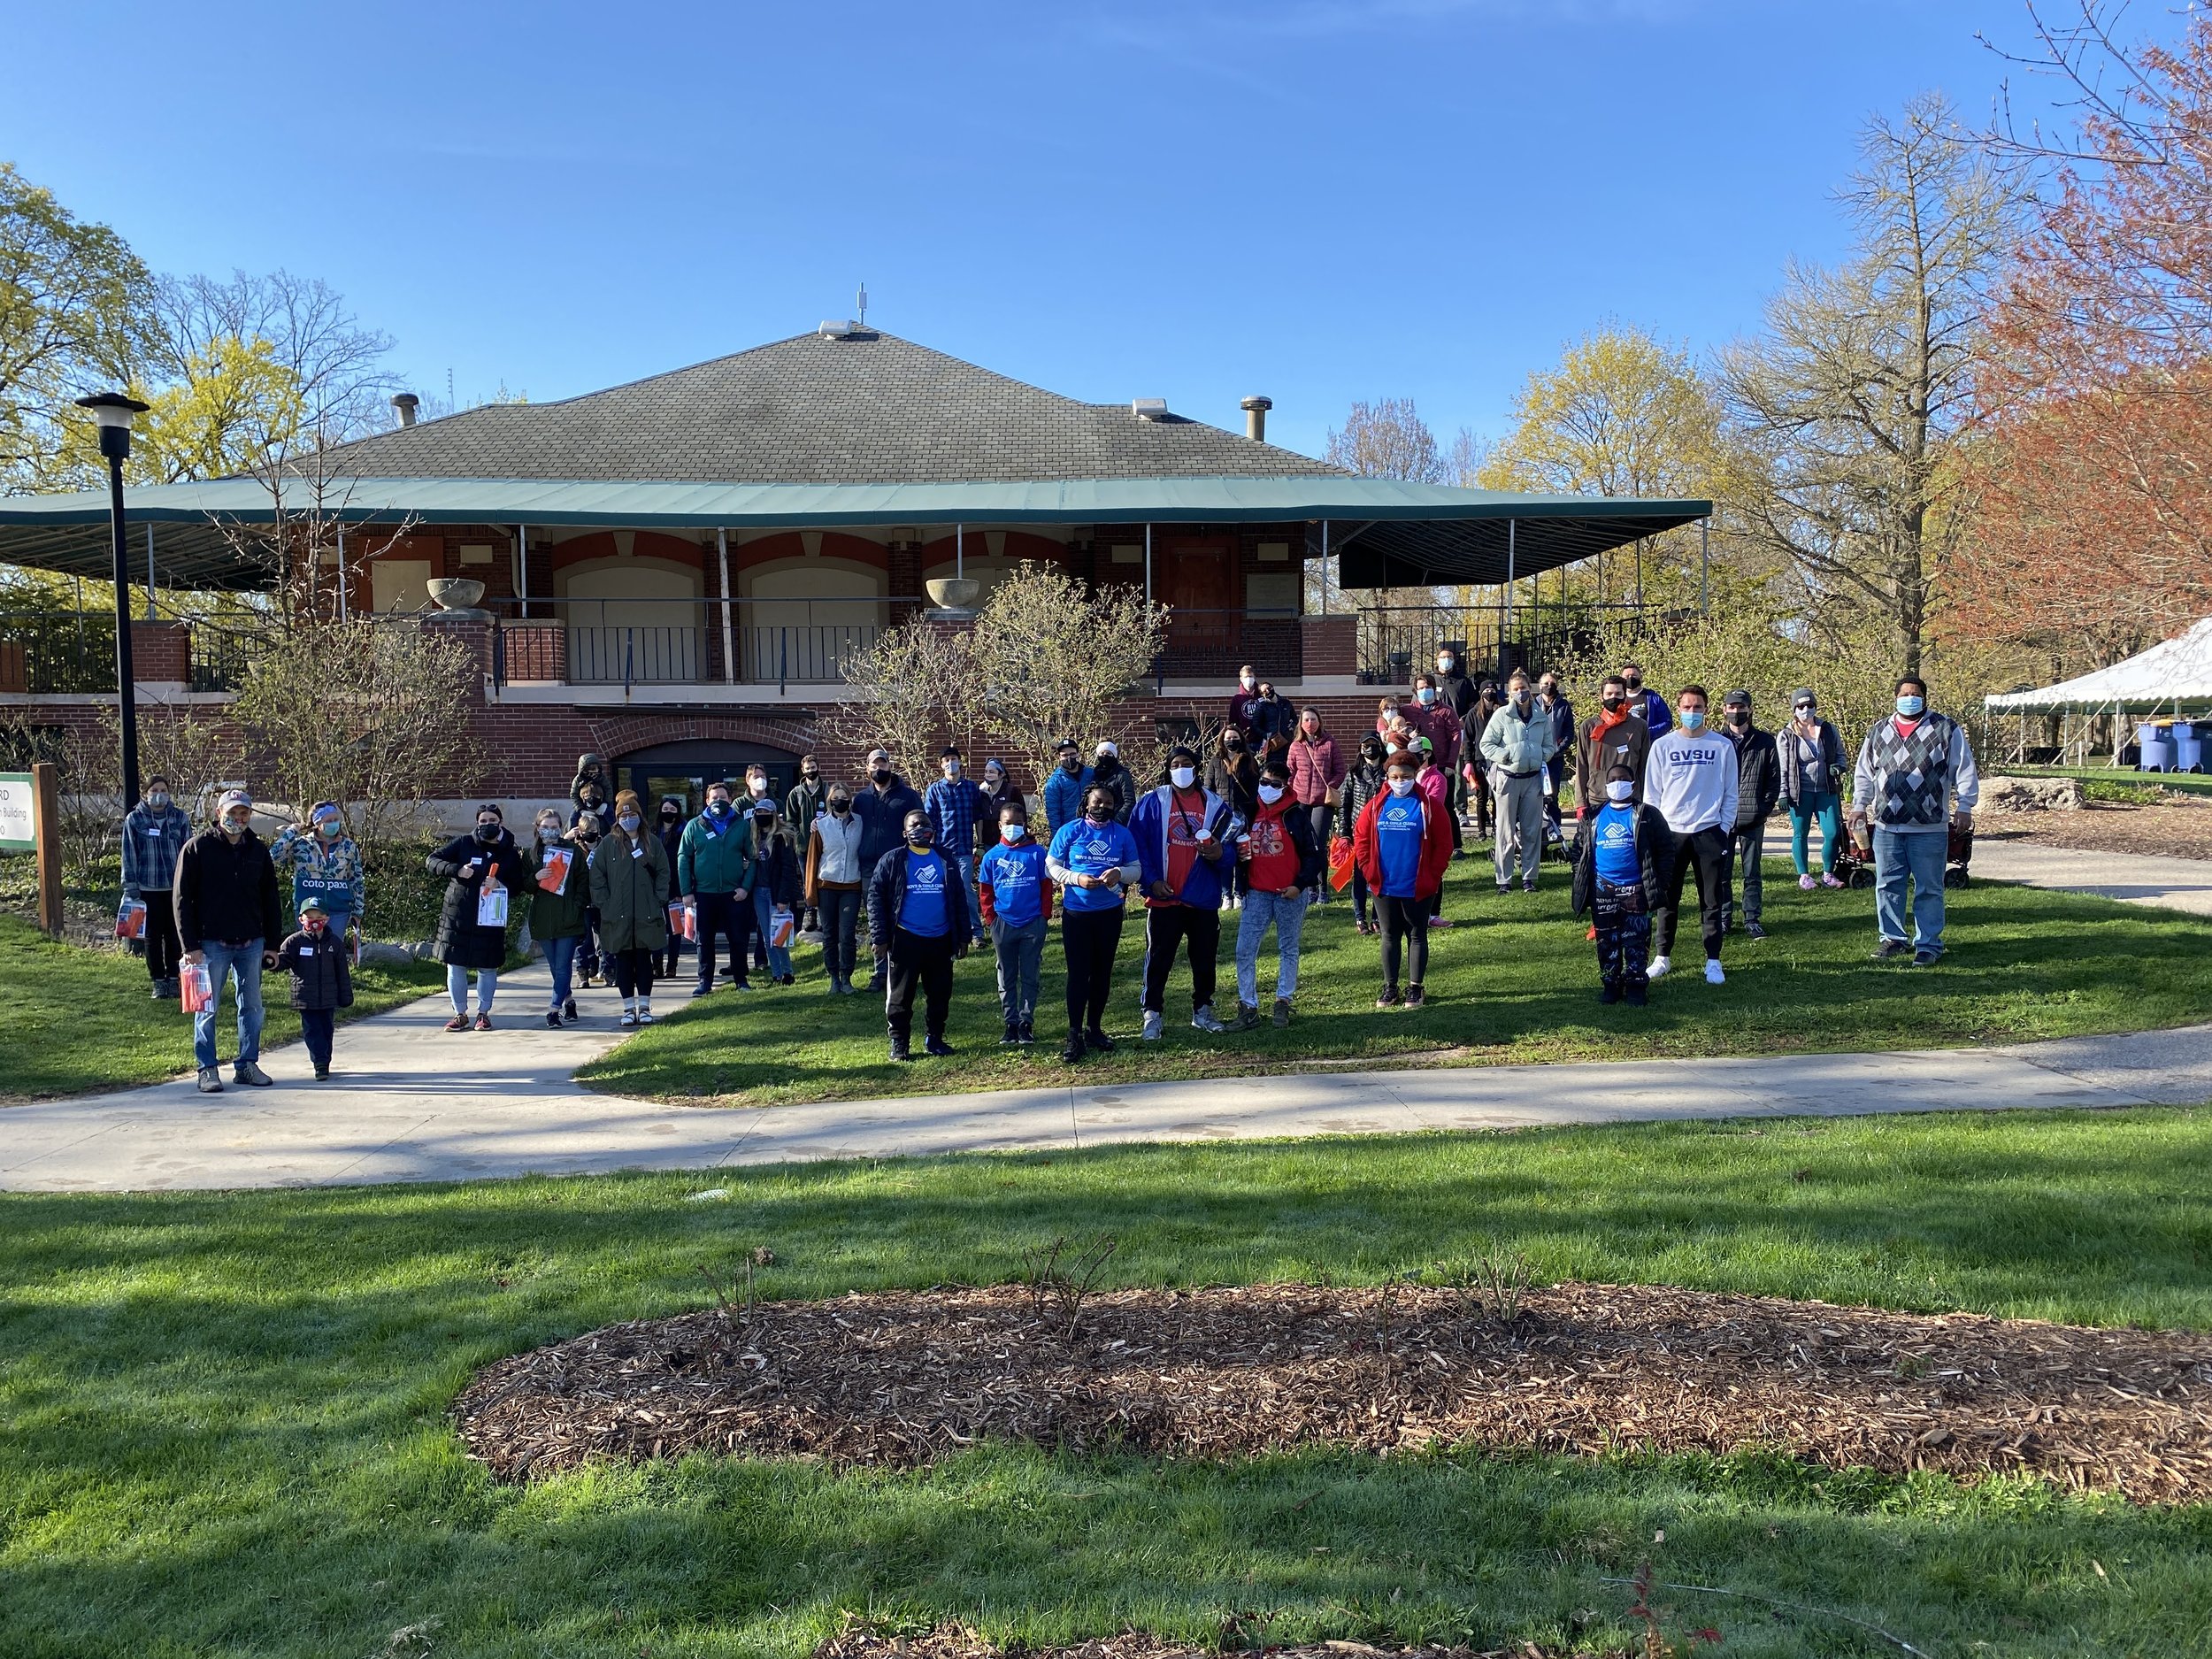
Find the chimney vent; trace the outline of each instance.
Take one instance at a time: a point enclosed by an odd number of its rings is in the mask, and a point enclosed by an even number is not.
[[[401,427],[410,427],[416,424],[419,402],[419,397],[411,392],[402,392],[392,396],[390,402],[396,413]]]
[[[1266,412],[1272,408],[1272,399],[1263,395],[1252,395],[1240,399],[1240,406],[1247,415],[1247,437],[1256,443],[1265,442]]]
[[[1165,420],[1169,413],[1167,401],[1163,398],[1134,398],[1132,403],[1132,412],[1138,419],[1156,422]]]

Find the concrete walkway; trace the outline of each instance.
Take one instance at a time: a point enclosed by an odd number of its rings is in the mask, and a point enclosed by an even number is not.
[[[1979,839],[1975,845],[1970,868],[1974,877],[2084,893],[2131,902],[2183,910],[2212,918],[2212,861],[2066,849],[2016,840]]]
[[[1012,1149],[1069,1148],[1116,1142],[1219,1140],[1708,1118],[2192,1103],[2212,1099],[2212,1026],[1981,1049],[1315,1073],[1111,1087],[1070,1086],[1044,1054],[1034,1089],[747,1110],[691,1109],[589,1093],[572,1081],[572,1070],[619,1040],[611,992],[583,993],[586,1022],[557,1033],[541,1023],[548,987],[541,965],[503,979],[495,1032],[447,1034],[442,995],[340,1029],[338,1079],[316,1085],[296,1045],[265,1057],[277,1087],[202,1097],[186,1082],[0,1110],[0,1189],[56,1191],[161,1190],[433,1180]],[[2070,853],[2045,881],[2153,902],[2200,900],[2212,887],[2212,865]],[[1976,849],[1978,875],[2024,873],[2045,851],[1996,843]],[[2195,887],[2162,886],[2152,865],[2183,865]]]

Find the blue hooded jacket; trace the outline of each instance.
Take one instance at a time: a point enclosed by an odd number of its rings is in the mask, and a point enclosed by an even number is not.
[[[1222,898],[1224,876],[1233,869],[1237,849],[1227,841],[1233,817],[1229,805],[1211,791],[1199,789],[1203,800],[1202,826],[1211,831],[1214,841],[1224,849],[1218,864],[1194,857],[1178,901],[1198,909],[1218,909]],[[1162,785],[1139,798],[1128,826],[1138,847],[1141,871],[1141,893],[1150,900],[1154,884],[1168,879],[1168,838],[1174,792],[1171,786]]]

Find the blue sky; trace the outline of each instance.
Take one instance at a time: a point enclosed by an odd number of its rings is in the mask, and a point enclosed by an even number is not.
[[[1843,235],[1832,200],[1866,115],[1932,88],[1981,124],[2006,68],[1974,35],[2027,42],[2022,0],[1186,0],[1122,5],[388,4],[371,7],[0,4],[8,57],[0,152],[83,216],[110,221],[159,270],[285,267],[325,277],[400,342],[396,360],[422,391],[565,396],[802,331],[847,311],[863,278],[879,326],[1056,390],[1097,401],[1164,396],[1176,411],[1234,426],[1241,394],[1271,394],[1276,439],[1316,452],[1353,398],[1409,395],[1445,439],[1461,424],[1499,434],[1516,387],[1586,329],[1617,317],[1702,350],[1751,330],[1787,258],[1832,258]]]

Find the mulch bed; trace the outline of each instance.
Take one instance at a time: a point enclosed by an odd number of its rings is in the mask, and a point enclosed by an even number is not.
[[[2142,806],[2093,802],[2078,810],[1977,813],[1977,839],[2024,839],[2039,844],[2076,850],[2123,853],[2212,860],[2212,800],[2181,797]]]
[[[892,1635],[858,1623],[817,1646],[810,1659],[1007,1659],[1008,1650],[995,1647],[963,1624],[948,1622],[918,1635]],[[1478,1650],[1442,1645],[1386,1649],[1355,1641],[1333,1640],[1312,1644],[1268,1647],[1263,1650],[1271,1659],[1545,1659],[1572,1654],[1579,1659],[1614,1659],[1590,1650],[1566,1650],[1525,1642],[1510,1648]],[[1220,1659],[1220,1652],[1139,1631],[1063,1647],[1029,1647],[1011,1650],[1022,1659]]]
[[[1963,1314],[1924,1316],[1660,1287],[1569,1284],[1529,1291],[1509,1325],[1449,1288],[1339,1289],[1299,1286],[1102,1292],[1082,1304],[1076,1336],[1023,1286],[879,1294],[622,1324],[495,1363],[470,1380],[453,1411],[469,1453],[510,1479],[573,1468],[591,1459],[641,1460],[700,1450],[895,1467],[917,1466],[987,1439],[1194,1459],[1225,1459],[1320,1443],[1383,1454],[1445,1443],[1581,1455],[1775,1448],[1817,1464],[1892,1471],[2031,1471],[2070,1486],[2117,1491],[2143,1502],[2212,1499],[2212,1335],[2069,1326]]]

